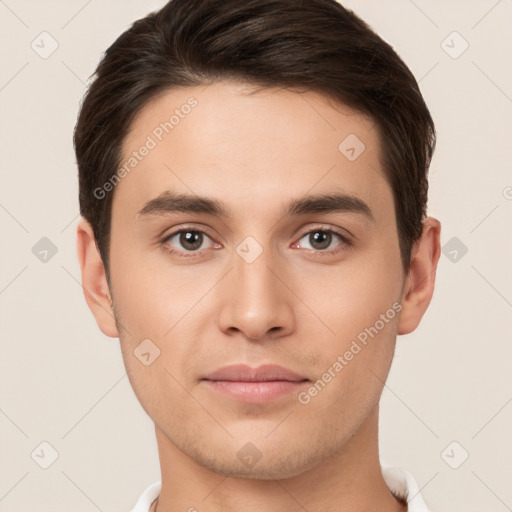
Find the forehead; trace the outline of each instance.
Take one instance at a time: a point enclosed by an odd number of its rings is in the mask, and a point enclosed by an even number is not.
[[[227,199],[233,211],[248,215],[254,212],[254,207],[268,211],[279,201],[311,193],[325,193],[334,190],[355,195],[379,208],[389,208],[392,194],[381,169],[378,133],[373,120],[316,92],[299,93],[281,89],[266,89],[255,92],[252,86],[236,82],[218,82],[207,86],[174,89],[161,94],[150,101],[136,116],[123,143],[121,165],[125,172],[115,189],[113,212],[122,206],[125,215],[135,215],[145,203],[166,190]]]

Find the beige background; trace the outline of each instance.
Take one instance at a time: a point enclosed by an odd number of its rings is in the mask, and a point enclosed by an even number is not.
[[[161,6],[164,1],[0,0],[0,108],[1,160],[0,219],[2,234],[0,277],[1,337],[0,380],[0,512],[129,511],[145,488],[160,477],[153,427],[132,391],[123,366],[118,341],[105,337],[98,329],[83,297],[75,248],[75,229],[78,217],[77,175],[72,144],[72,130],[87,81],[105,48],[136,19]],[[429,214],[441,220],[443,247],[434,299],[417,332],[399,337],[396,358],[381,400],[381,452],[385,463],[407,468],[416,478],[429,505],[436,511],[512,511],[512,436],[512,388],[511,384],[512,236],[512,148],[511,1],[354,0],[344,1],[390,42],[416,75],[438,128],[438,146],[431,170]],[[30,46],[46,30],[60,46],[45,60]],[[58,251],[44,263],[31,250],[43,236],[50,239]],[[58,452],[58,459],[47,469],[41,469],[37,455],[46,441]],[[453,59],[464,47],[464,39],[470,45],[464,53]],[[468,248],[462,256],[461,244]]]

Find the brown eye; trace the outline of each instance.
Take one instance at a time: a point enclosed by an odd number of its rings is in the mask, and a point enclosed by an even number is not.
[[[183,229],[168,236],[164,241],[164,243],[168,244],[175,250],[179,252],[193,252],[201,249],[205,240],[205,237],[210,238],[202,230]]]
[[[312,246],[316,249],[321,250],[328,248],[332,240],[332,234],[328,232],[324,231],[316,231],[309,234],[309,241]]]
[[[331,230],[315,229],[303,235],[301,239],[305,239],[310,246],[304,248],[318,251],[323,252],[334,252],[339,249],[328,250],[336,236],[342,243],[338,245],[342,246],[349,245],[348,240],[342,235]]]

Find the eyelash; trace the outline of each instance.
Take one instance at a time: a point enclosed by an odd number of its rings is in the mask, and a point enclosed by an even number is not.
[[[330,233],[338,236],[341,240],[342,244],[335,249],[327,250],[319,250],[311,249],[315,255],[323,256],[336,254],[341,251],[346,250],[352,246],[352,243],[349,238],[337,231],[331,228],[325,229],[322,227],[317,227],[304,233],[300,236],[299,240],[310,234],[317,232]],[[211,238],[204,230],[194,227],[189,227],[185,226],[168,235],[162,240],[162,244],[167,246],[170,253],[186,258],[191,257],[196,257],[198,253],[202,252],[202,250],[188,251],[180,251],[175,249],[168,245],[168,242],[175,236],[184,232],[189,232],[200,233],[209,238]]]

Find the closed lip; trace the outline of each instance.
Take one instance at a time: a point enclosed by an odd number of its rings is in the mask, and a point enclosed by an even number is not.
[[[251,382],[287,381],[292,382],[298,382],[307,381],[307,378],[278,365],[267,364],[254,368],[248,365],[242,364],[236,364],[223,367],[205,376],[202,380],[217,381]]]

